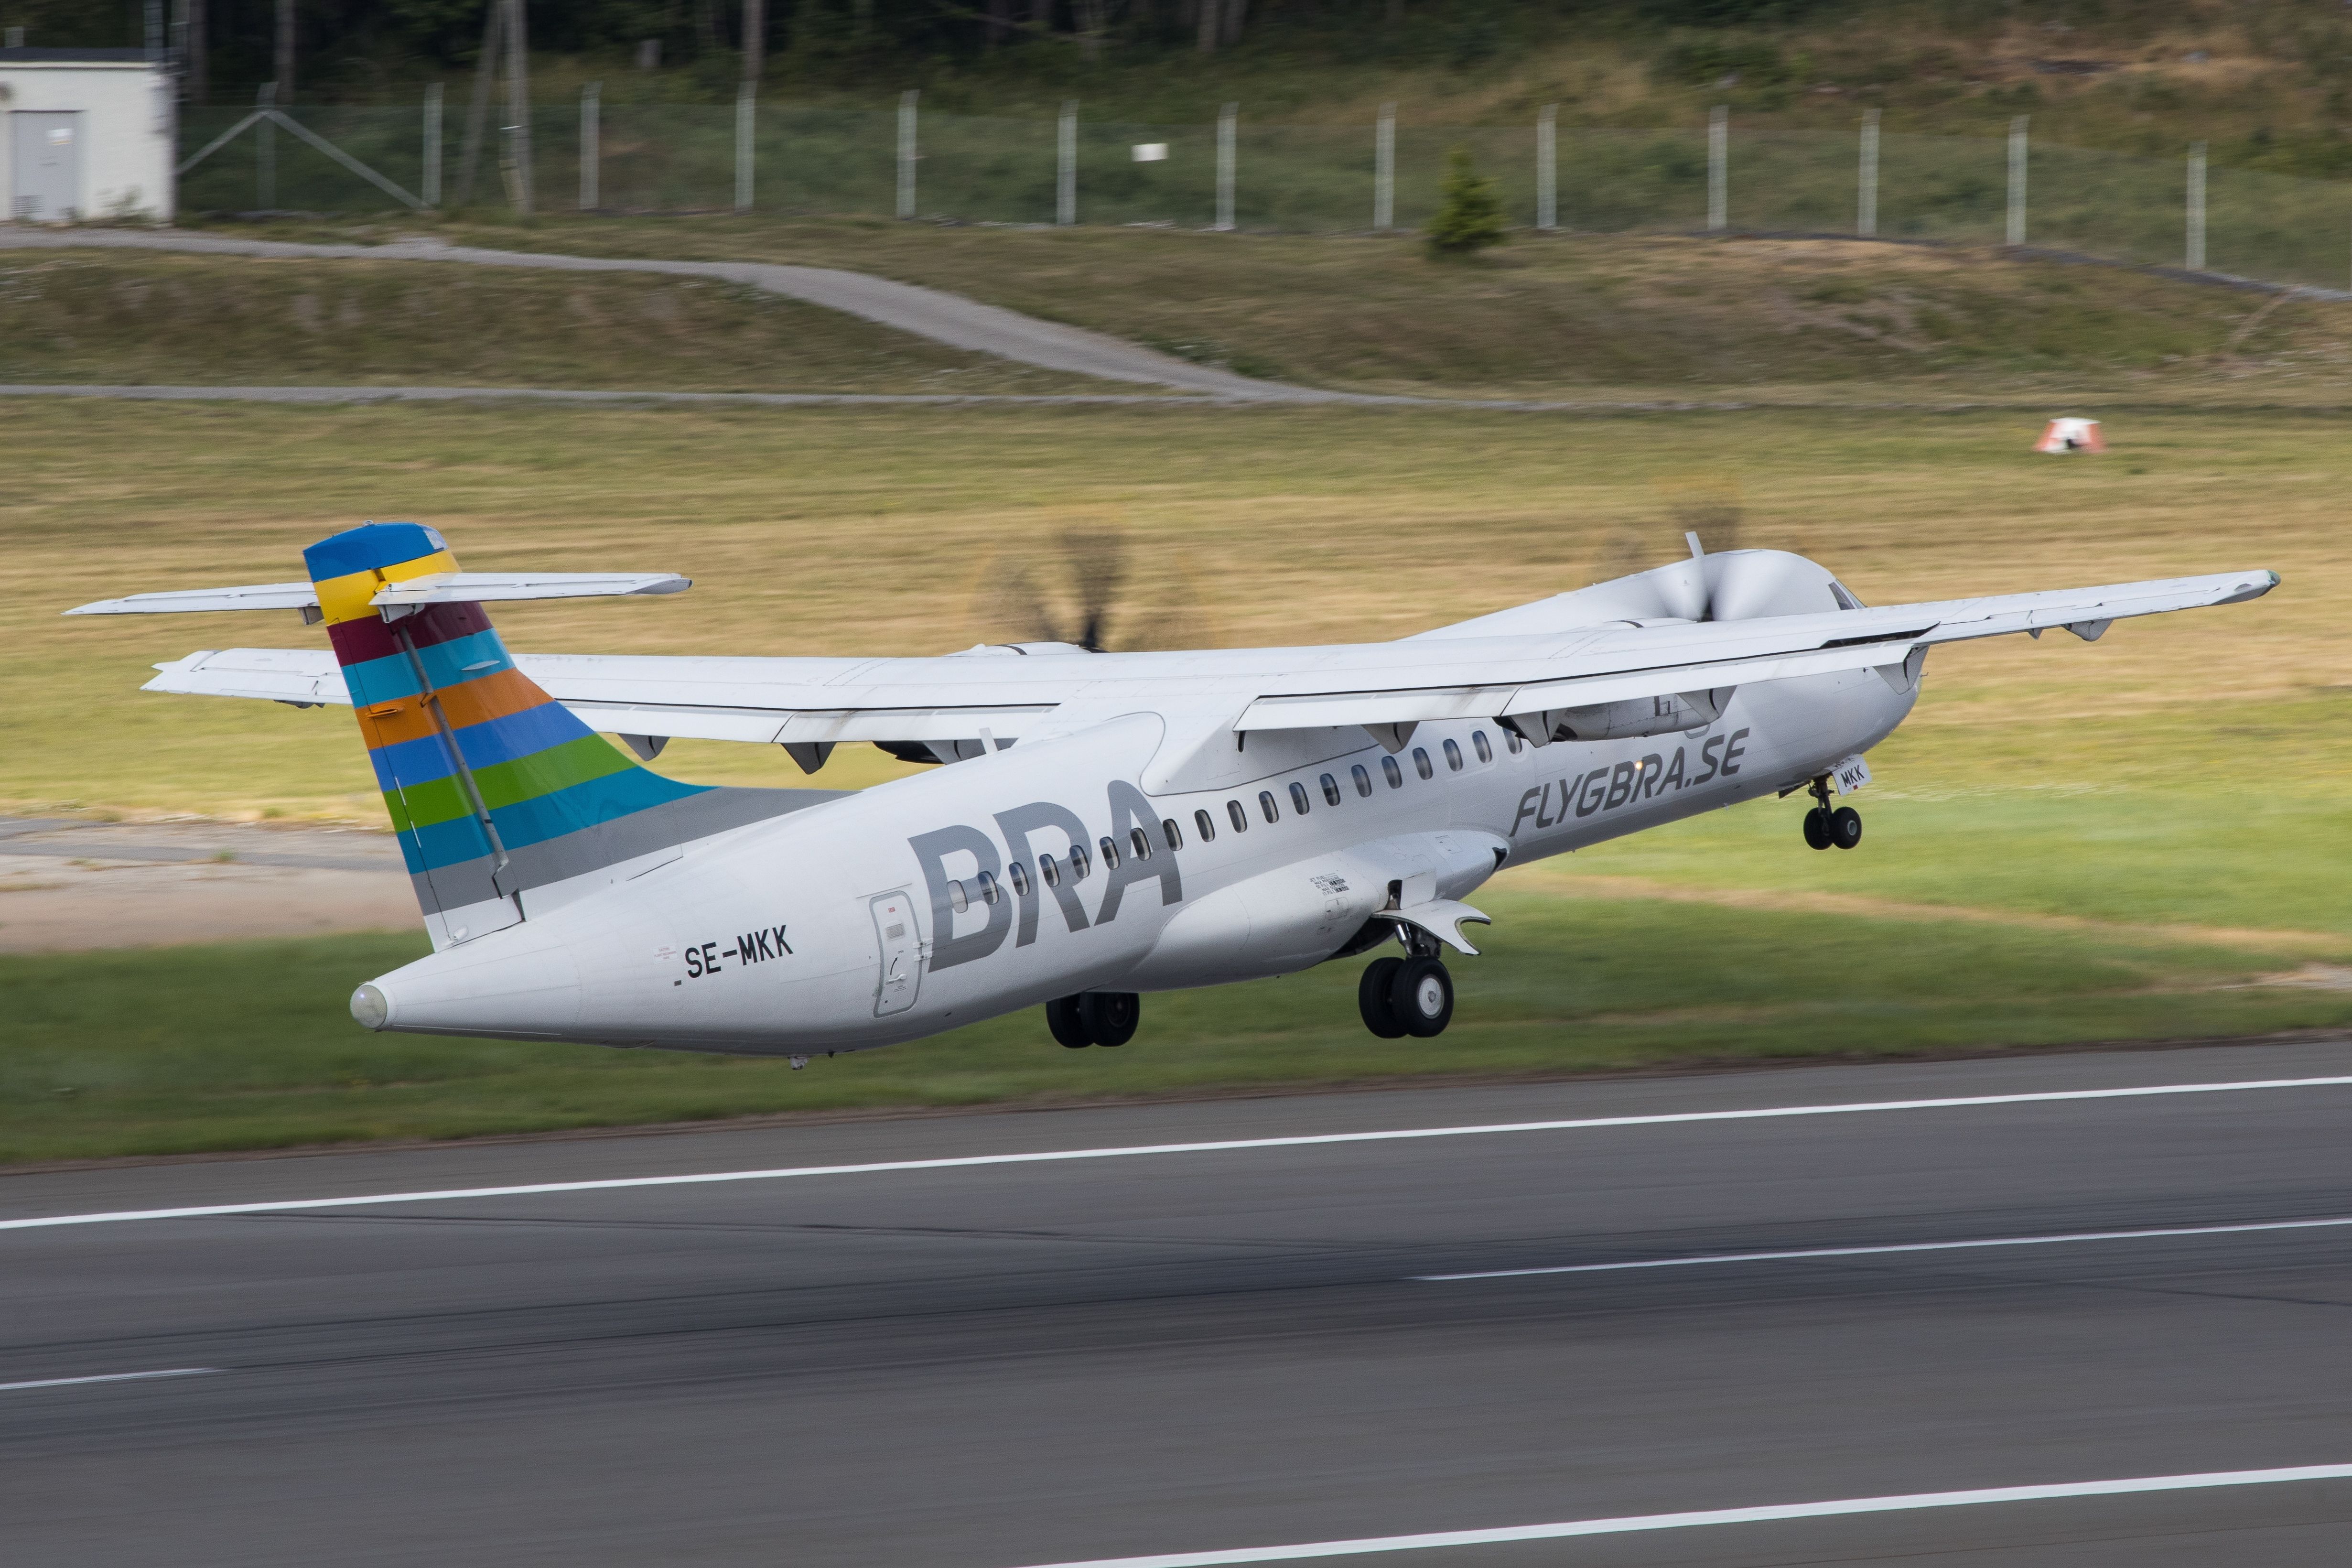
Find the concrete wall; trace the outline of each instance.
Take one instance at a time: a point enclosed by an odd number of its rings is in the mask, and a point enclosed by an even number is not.
[[[15,214],[13,114],[25,111],[79,110],[81,192],[77,212],[82,220],[132,216],[167,223],[174,216],[176,109],[169,78],[158,65],[141,62],[0,61],[0,217]]]

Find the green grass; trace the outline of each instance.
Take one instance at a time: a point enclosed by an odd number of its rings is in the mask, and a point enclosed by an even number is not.
[[[1031,393],[1103,389],[1102,384],[962,352],[833,311],[719,280],[638,275],[560,275],[421,262],[319,261],[66,251],[0,253],[0,381],[119,384],[430,384],[800,392]]]
[[[1145,1027],[1129,1048],[1071,1054],[1053,1045],[1034,1010],[912,1045],[815,1061],[801,1074],[776,1061],[364,1034],[343,1013],[352,985],[424,952],[421,937],[359,937],[0,961],[0,1162],[270,1147],[391,1138],[432,1138],[875,1106],[1035,1102],[1479,1076],[1550,1076],[1695,1061],[1752,1062],[1823,1056],[1882,1057],[2126,1039],[2178,1040],[2352,1023],[2352,994],[2242,984],[2280,963],[2276,956],[2088,931],[2053,935],[1984,925],[1568,900],[1505,884],[1480,900],[1497,919],[1486,956],[1455,964],[1461,1001],[1454,1026],[1438,1042],[1376,1041],[1355,1020],[1353,963],[1284,980],[1147,998]]]

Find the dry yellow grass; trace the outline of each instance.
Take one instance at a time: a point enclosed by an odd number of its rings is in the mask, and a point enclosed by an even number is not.
[[[7,809],[375,816],[362,752],[340,714],[139,694],[148,664],[204,646],[320,644],[290,616],[58,620],[61,608],[121,592],[295,576],[302,543],[366,518],[415,517],[445,529],[469,566],[672,568],[698,580],[689,599],[507,609],[499,619],[514,647],[545,651],[942,652],[994,636],[983,585],[1001,559],[1055,565],[1058,535],[1073,526],[1121,525],[1133,536],[1140,605],[1197,595],[1202,641],[1262,645],[1390,637],[1581,584],[1616,561],[1672,553],[1676,498],[1694,477],[1738,489],[1744,542],[1797,548],[1826,561],[1874,602],[2268,564],[2287,583],[2260,605],[2124,626],[2097,646],[2021,640],[1940,653],[1904,742],[1929,762],[1909,787],[1943,790],[2160,780],[2209,784],[2248,724],[2262,732],[2244,766],[2325,788],[2343,766],[2340,614],[2352,577],[2338,523],[2348,453],[2335,418],[2156,414],[2116,423],[2105,458],[2047,458],[2027,451],[2034,422],[2013,415],[1753,414],[1596,418],[1423,411],[975,410],[684,411],[131,406],[0,404],[14,469],[0,521],[14,590],[0,605],[0,801]],[[798,775],[772,751],[682,743],[664,763],[710,780],[790,782]]]

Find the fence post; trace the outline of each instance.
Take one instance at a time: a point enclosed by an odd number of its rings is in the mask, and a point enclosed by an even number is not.
[[[1063,102],[1057,126],[1056,224],[1062,226],[1075,225],[1076,221],[1076,142],[1077,101],[1074,100]]]
[[[1707,226],[1710,231],[1721,231],[1727,226],[1727,106],[1717,104],[1710,110],[1708,142],[1708,193]]]
[[[2012,119],[2009,135],[2008,160],[2008,196],[2006,244],[2012,247],[2024,246],[2026,236],[2028,131],[2029,116],[2019,116]]]
[[[898,113],[897,178],[896,216],[903,220],[913,219],[917,207],[918,110],[919,93],[918,89],[908,89],[901,93]]]
[[[1856,233],[1863,237],[1874,237],[1877,227],[1877,205],[1879,176],[1879,138],[1881,111],[1874,107],[1866,110],[1862,124],[1858,184]]]
[[[579,205],[582,211],[594,211],[601,204],[600,174],[601,151],[601,81],[591,81],[583,86],[580,111],[579,160]]]
[[[438,208],[441,201],[443,117],[443,85],[436,81],[426,86],[423,113],[423,147],[421,196],[427,208]]]
[[[753,205],[753,138],[755,95],[752,86],[747,82],[740,86],[736,107],[735,128],[735,167],[734,210],[738,213],[748,213]]]
[[[2206,178],[2207,171],[2206,142],[2192,143],[2188,163],[2187,221],[2185,266],[2190,271],[2202,271],[2206,265]]]
[[[1219,232],[1232,232],[1235,226],[1234,186],[1235,183],[1237,103],[1228,102],[1221,108],[1218,122],[1216,179],[1216,218],[1213,227]]]
[[[509,144],[512,166],[512,201],[518,214],[528,218],[535,213],[535,163],[531,131],[528,47],[524,0],[507,0],[506,44],[510,128]]]
[[[1394,163],[1394,103],[1381,105],[1376,130],[1376,162],[1373,226],[1376,232],[1386,232],[1393,226]]]
[[[256,124],[256,206],[260,211],[273,210],[276,205],[275,174],[274,123],[265,117]],[[277,84],[273,81],[262,84],[257,94],[257,107],[260,109],[274,107]]]
[[[1540,110],[1537,130],[1537,228],[1541,231],[1557,230],[1556,104],[1547,104]]]

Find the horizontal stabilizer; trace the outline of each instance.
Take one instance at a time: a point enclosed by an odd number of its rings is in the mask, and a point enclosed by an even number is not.
[[[561,573],[512,574],[450,572],[391,583],[368,602],[376,606],[417,606],[435,604],[526,601],[598,596],[656,595],[680,593],[691,586],[691,580],[675,574],[581,574]]]
[[[318,602],[313,586],[309,581],[207,589],[144,593],[117,599],[91,603],[63,612],[68,615],[102,615],[316,608]]]
[[[691,580],[677,574],[481,573],[449,572],[391,583],[367,601],[377,607],[418,607],[438,604],[524,601],[600,596],[658,595],[681,592],[691,586]],[[64,612],[68,615],[180,613],[237,610],[314,609],[320,605],[313,584],[305,582],[150,593],[89,604]]]

